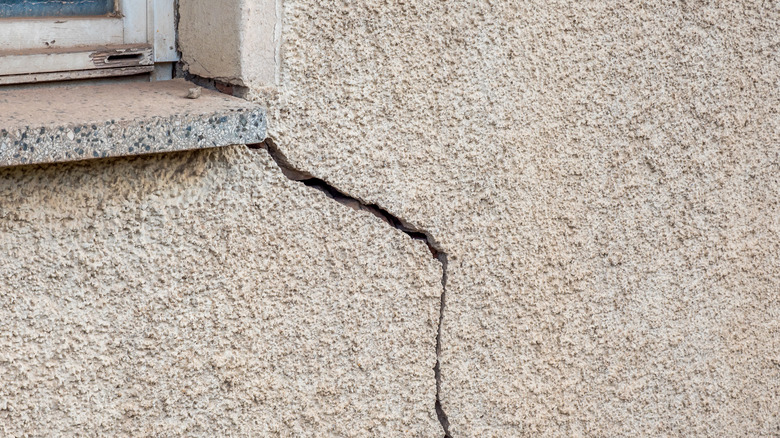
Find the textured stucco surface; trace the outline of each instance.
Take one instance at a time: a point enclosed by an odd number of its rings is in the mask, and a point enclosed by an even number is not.
[[[284,13],[279,93],[256,90],[255,98],[269,103],[270,134],[292,163],[355,196],[377,204],[433,235],[449,256],[447,298],[442,331],[442,400],[454,437],[566,436],[780,436],[780,196],[780,3],[768,2],[441,1],[377,2],[286,0]]]
[[[352,436],[437,436],[441,428],[431,408],[436,395],[433,373],[442,269],[426,247],[367,212],[350,209],[303,185],[286,179],[265,151],[240,147],[41,167],[0,169],[0,434],[4,436]]]

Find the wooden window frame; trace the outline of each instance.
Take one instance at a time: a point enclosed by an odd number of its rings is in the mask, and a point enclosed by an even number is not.
[[[151,80],[170,79],[172,68],[171,64],[179,59],[175,41],[174,0],[115,0],[117,12],[108,16],[84,17],[0,18],[0,85],[148,74]]]

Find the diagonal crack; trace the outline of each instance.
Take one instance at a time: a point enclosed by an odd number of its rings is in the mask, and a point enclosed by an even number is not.
[[[436,362],[433,369],[436,383],[436,390],[435,411],[444,432],[444,438],[452,438],[449,429],[449,421],[441,403],[441,366],[440,362],[442,325],[444,313],[446,290],[448,259],[446,254],[436,240],[427,232],[411,225],[376,204],[368,204],[343,192],[321,179],[317,178],[309,173],[294,168],[286,157],[271,139],[267,139],[263,143],[246,145],[251,149],[263,149],[268,153],[288,179],[300,182],[310,187],[320,190],[336,201],[355,209],[366,211],[373,214],[395,228],[405,233],[413,239],[423,241],[427,246],[433,255],[442,265],[442,291],[438,326],[436,340]]]

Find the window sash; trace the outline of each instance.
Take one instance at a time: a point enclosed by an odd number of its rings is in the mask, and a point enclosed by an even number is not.
[[[31,82],[59,77],[80,77],[110,76],[113,70],[117,76],[142,73],[153,69],[154,62],[174,62],[179,59],[175,47],[175,30],[173,24],[174,0],[116,0],[121,13],[110,16],[82,17],[9,18],[0,19],[0,84]],[[129,54],[128,50],[141,56],[110,57],[109,61],[101,60],[101,54],[116,52]]]
[[[125,44],[124,18],[110,18],[106,17],[69,19],[64,18],[0,19],[0,54],[7,55],[21,53],[27,51],[87,46],[110,45],[118,45]]]
[[[77,16],[96,16],[114,14],[116,6],[115,0],[81,0],[77,1],[47,0],[0,0],[0,17],[54,17]]]

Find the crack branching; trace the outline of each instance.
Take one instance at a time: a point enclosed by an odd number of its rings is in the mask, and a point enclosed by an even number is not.
[[[439,245],[428,232],[414,227],[376,204],[368,204],[343,192],[321,179],[317,178],[309,173],[294,168],[286,157],[271,139],[267,139],[264,143],[246,145],[251,149],[262,149],[266,151],[288,179],[299,182],[323,192],[336,201],[351,208],[368,212],[380,218],[390,225],[408,235],[413,239],[425,242],[432,255],[442,264],[442,291],[436,341],[436,362],[433,369],[436,383],[436,390],[435,411],[444,432],[444,438],[452,438],[449,429],[449,421],[441,403],[441,368],[440,364],[441,346],[441,335],[446,293],[447,271],[447,265],[448,261],[446,253],[442,251]]]

